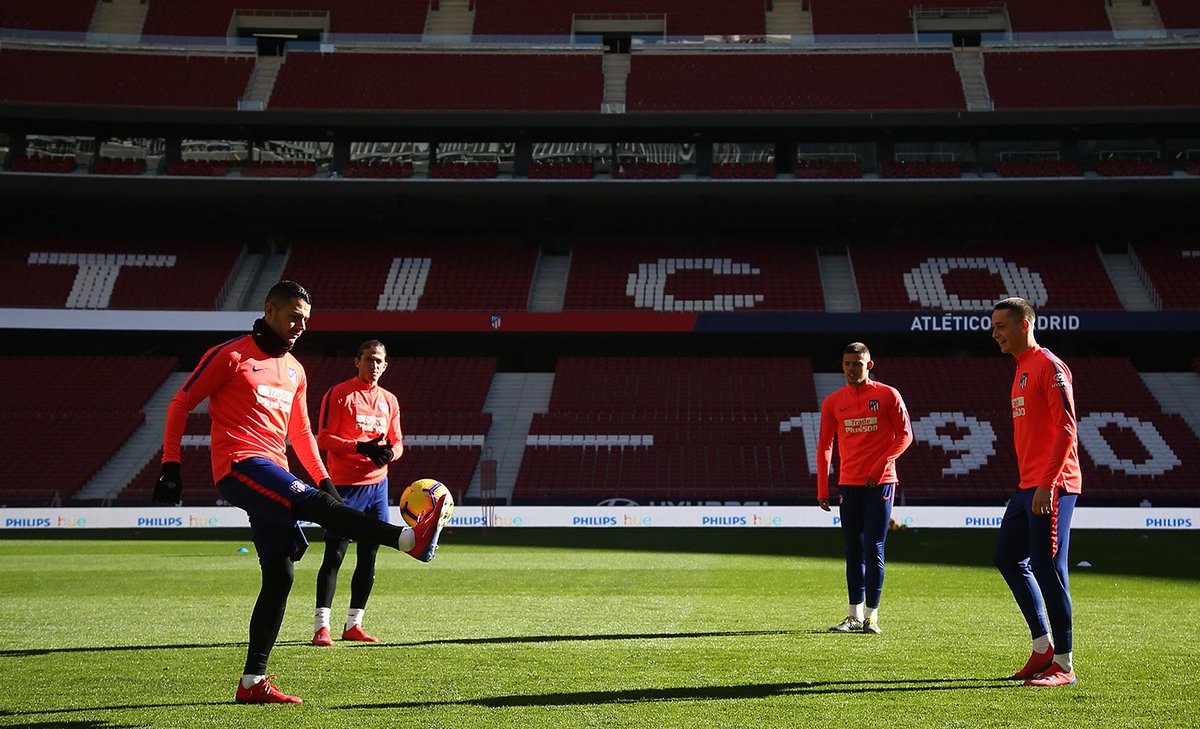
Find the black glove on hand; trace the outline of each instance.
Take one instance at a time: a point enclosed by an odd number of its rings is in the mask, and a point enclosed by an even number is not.
[[[180,473],[180,462],[163,462],[161,474],[154,486],[152,497],[154,503],[175,505],[181,503],[181,494],[183,485]]]
[[[356,452],[368,458],[376,467],[380,467],[390,462],[394,453],[389,444],[382,442],[385,436],[382,434],[370,441],[360,442],[356,444]]]
[[[322,479],[318,485],[318,489],[328,494],[340,504],[344,504],[344,502],[331,479]]]

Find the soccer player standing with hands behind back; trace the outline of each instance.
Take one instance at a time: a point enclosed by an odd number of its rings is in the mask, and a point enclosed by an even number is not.
[[[1016,358],[1016,368],[1011,393],[1014,440],[1020,478],[1019,489],[1008,501],[995,551],[995,563],[1008,584],[1030,628],[1033,644],[1031,655],[1023,668],[1011,676],[1033,686],[1058,686],[1076,683],[1072,659],[1072,606],[1068,582],[1068,552],[1070,523],[1081,486],[1072,374],[1065,364],[1049,351],[1038,345],[1034,336],[1035,314],[1029,302],[1014,296],[996,304],[992,313],[992,336],[1002,352]],[[1051,625],[1047,631],[1046,613]]]
[[[869,379],[874,364],[866,344],[854,341],[845,348],[841,365],[848,385],[827,396],[821,405],[821,423],[817,454],[817,489],[820,508],[830,512],[828,479],[835,435],[840,461],[838,480],[840,522],[845,545],[849,613],[843,622],[829,629],[835,632],[881,633],[877,613],[881,597],[884,572],[884,548],[897,481],[895,461],[913,441],[910,420],[902,396],[893,388]]]

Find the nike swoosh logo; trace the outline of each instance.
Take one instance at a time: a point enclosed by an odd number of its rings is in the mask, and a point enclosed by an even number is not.
[[[849,406],[845,406],[847,407],[843,407],[839,408],[839,412],[845,411],[845,410],[849,409]]]
[[[261,371],[267,368],[263,367],[258,367],[252,366],[252,371],[255,372]]]

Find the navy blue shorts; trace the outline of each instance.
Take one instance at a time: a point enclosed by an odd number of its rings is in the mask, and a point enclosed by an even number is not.
[[[340,485],[336,487],[346,506],[350,508],[364,513],[386,523],[389,522],[388,491],[388,480],[386,476],[382,481],[376,484],[356,485]],[[341,536],[327,529],[326,540],[349,540],[352,538]]]
[[[293,561],[299,561],[307,548],[308,542],[293,513],[294,506],[317,494],[316,490],[270,460],[258,456],[231,464],[232,472],[215,484],[228,503],[245,510],[249,516],[253,541],[261,564],[286,555]]]

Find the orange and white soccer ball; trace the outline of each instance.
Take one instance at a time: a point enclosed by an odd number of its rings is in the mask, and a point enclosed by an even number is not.
[[[410,527],[444,495],[446,499],[444,503],[440,519],[440,525],[445,526],[450,520],[454,507],[453,498],[448,488],[438,480],[426,478],[415,481],[406,488],[400,498],[399,504],[401,516]]]

